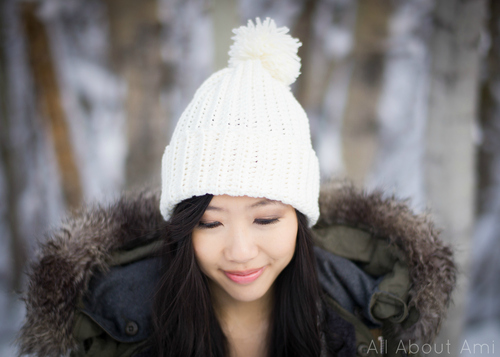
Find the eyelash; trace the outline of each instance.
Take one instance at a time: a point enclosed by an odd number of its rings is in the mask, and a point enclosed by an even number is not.
[[[221,225],[221,223],[219,222],[212,222],[208,223],[202,222],[200,221],[198,224],[199,227],[205,229],[215,228]]]
[[[259,225],[266,225],[273,224],[279,222],[279,218],[275,218],[271,219],[257,219],[253,222]],[[215,228],[221,225],[223,225],[219,222],[211,222],[207,223],[200,221],[198,224],[199,227],[204,229],[208,229]]]
[[[260,225],[266,225],[273,224],[279,222],[279,220],[278,218],[274,218],[272,219],[256,219],[254,222]]]

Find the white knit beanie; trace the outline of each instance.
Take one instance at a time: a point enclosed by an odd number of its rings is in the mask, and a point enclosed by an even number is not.
[[[203,83],[178,121],[170,143],[165,150],[162,161],[162,187],[160,209],[165,220],[169,220],[176,204],[186,199],[207,194],[238,196],[261,197],[289,204],[306,216],[310,227],[315,224],[319,216],[319,164],[311,143],[309,124],[306,114],[291,92],[289,86],[300,75],[300,59],[296,54],[301,43],[289,35],[286,27],[277,28],[273,20],[267,18],[263,23],[257,17],[255,26],[250,19],[247,25],[234,30],[234,42],[229,52],[230,58],[228,67],[215,73]]]

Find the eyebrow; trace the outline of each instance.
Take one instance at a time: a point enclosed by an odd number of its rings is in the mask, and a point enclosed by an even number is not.
[[[282,205],[284,204],[279,201],[266,199],[265,198],[247,207],[248,208],[254,208],[267,205],[274,204]],[[225,209],[220,207],[209,205],[206,209],[206,211],[225,211]]]
[[[270,204],[283,204],[280,202],[275,200],[263,199],[251,205],[249,208],[253,208],[261,206],[264,206]]]

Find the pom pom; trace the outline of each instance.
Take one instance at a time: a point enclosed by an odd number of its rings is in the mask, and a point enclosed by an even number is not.
[[[249,20],[247,26],[242,26],[232,31],[236,34],[232,38],[234,42],[229,51],[229,67],[235,67],[244,61],[257,59],[260,60],[264,68],[276,79],[288,86],[294,82],[299,75],[301,66],[300,59],[297,55],[298,48],[302,45],[299,40],[292,37],[288,34],[289,30],[286,26],[278,28],[273,20],[267,17],[262,23],[260,18],[256,18],[256,24]]]

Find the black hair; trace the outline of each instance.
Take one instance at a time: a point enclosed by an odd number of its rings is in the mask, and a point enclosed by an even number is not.
[[[201,219],[213,196],[205,195],[191,198],[180,202],[175,208],[166,230],[161,254],[163,259],[162,274],[153,304],[153,321],[154,333],[152,341],[152,347],[158,357],[226,357],[228,353],[228,343],[217,318],[213,306],[207,278],[200,269],[196,260],[191,238],[193,230]],[[322,347],[321,338],[323,321],[320,317],[320,290],[317,278],[312,234],[307,224],[307,218],[296,210],[298,225],[297,240],[294,254],[291,261],[280,274],[275,281],[274,303],[268,341],[268,356],[278,357],[307,356],[316,357],[320,355]]]

